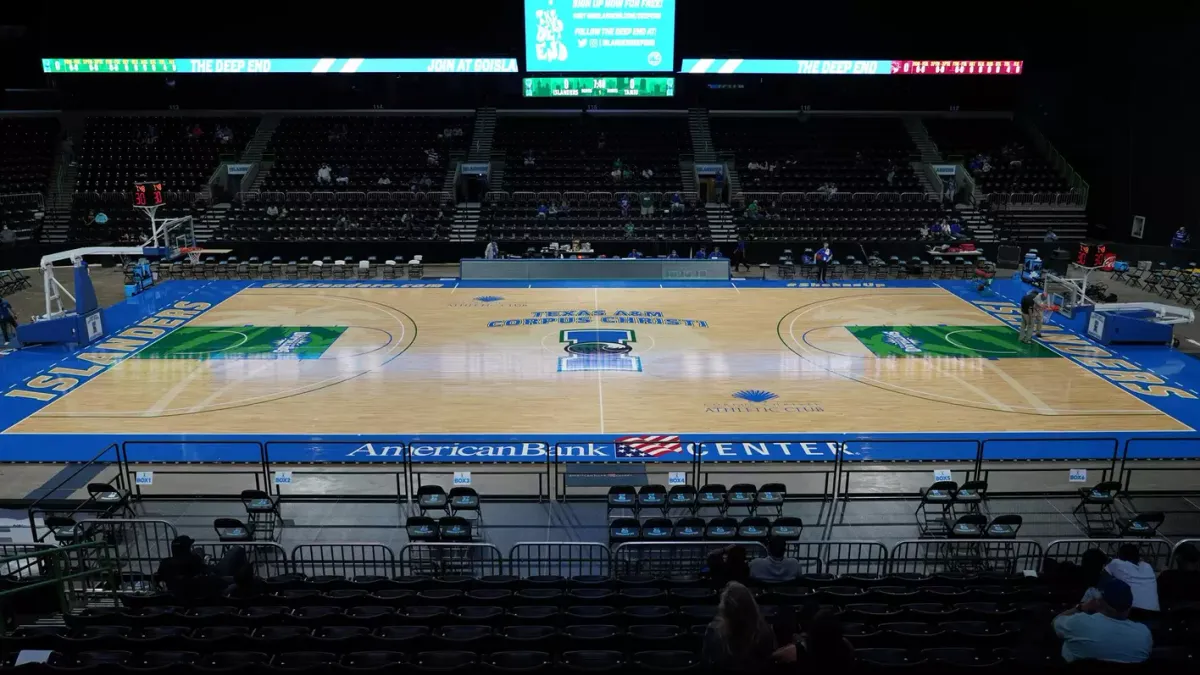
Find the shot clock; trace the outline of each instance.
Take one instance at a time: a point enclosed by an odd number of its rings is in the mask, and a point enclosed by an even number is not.
[[[134,190],[133,207],[153,207],[165,204],[163,189],[163,185],[161,181],[138,181],[134,183]]]

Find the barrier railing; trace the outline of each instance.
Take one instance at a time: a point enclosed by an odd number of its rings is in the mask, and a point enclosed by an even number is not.
[[[156,571],[161,561],[171,555],[171,543],[178,535],[176,528],[169,522],[162,520],[134,519],[81,520],[75,527],[75,541],[105,542],[113,546],[112,552],[118,569],[123,576],[138,578],[151,578]],[[79,560],[77,564],[86,565],[91,561]]]
[[[1194,547],[1200,548],[1200,539],[1184,539],[1176,542],[1171,552],[1171,559],[1169,565],[1170,568],[1175,568],[1180,561],[1178,554],[1180,547],[1186,544],[1190,545]]]
[[[51,544],[41,543],[31,543],[29,544],[0,544],[0,558],[6,559],[13,558],[18,560],[0,565],[0,577],[11,579],[15,579],[40,573],[37,564],[38,559],[33,554],[46,550],[56,549],[57,547]]]
[[[612,573],[619,576],[636,574],[662,576],[677,574],[697,573],[703,568],[709,555],[714,551],[730,546],[745,547],[747,560],[766,557],[767,551],[763,543],[743,541],[715,542],[675,542],[631,542],[620,544],[613,550]]]
[[[391,578],[397,575],[395,555],[391,548],[378,543],[338,543],[334,544],[305,544],[294,547],[291,554],[292,571],[311,577],[316,576],[339,575],[349,578],[361,576],[379,576]]]
[[[1051,542],[1045,549],[1045,557],[1061,562],[1072,562],[1077,564],[1081,562],[1084,552],[1090,549],[1099,549],[1111,557],[1115,557],[1122,545],[1130,544],[1137,545],[1140,559],[1148,563],[1157,571],[1165,570],[1170,562],[1173,551],[1171,542],[1163,539],[1064,539]]]
[[[524,577],[542,575],[560,575],[568,578],[579,575],[611,576],[611,550],[601,543],[583,542],[519,542],[511,548],[508,557],[509,574]]]
[[[87,542],[69,546],[37,548],[7,556],[0,548],[0,570],[17,568],[32,572],[21,577],[6,575],[8,581],[0,591],[0,606],[8,607],[16,603],[15,596],[43,589],[52,589],[60,612],[66,614],[91,602],[115,603],[118,586],[118,567],[111,542]],[[79,560],[91,561],[89,565],[81,566]]]
[[[837,575],[846,574],[886,574],[888,570],[888,551],[882,543],[869,541],[799,541],[788,543],[786,555],[799,561],[805,573],[820,573]]]
[[[193,551],[199,549],[210,562],[218,562],[232,549],[240,547],[246,551],[248,561],[252,567],[256,576],[263,578],[268,578],[293,572],[291,559],[283,547],[273,542],[195,542],[192,547]]]
[[[505,574],[506,562],[500,550],[495,545],[484,543],[417,543],[407,545],[402,548],[399,556],[400,568],[404,574],[432,576],[467,575],[480,577]]]
[[[122,493],[127,492],[126,474],[121,453],[115,442],[102,450],[86,462],[80,463],[78,467],[39,497],[28,508],[31,532],[35,541],[41,541],[50,534],[49,530],[40,531],[37,522],[48,516],[64,516],[74,518],[80,513],[101,512],[108,509],[109,505],[86,500],[71,508],[52,508],[48,502],[58,499],[55,495],[82,473],[97,465],[115,464],[117,468],[116,477],[112,484],[115,489]],[[68,488],[71,493],[78,488]]]
[[[946,572],[997,572],[1009,575],[1016,575],[1027,569],[1036,570],[1040,568],[1043,550],[1039,543],[1031,540],[1009,539],[923,539],[901,541],[894,545],[888,557],[889,571],[894,574],[906,573],[927,574]]]

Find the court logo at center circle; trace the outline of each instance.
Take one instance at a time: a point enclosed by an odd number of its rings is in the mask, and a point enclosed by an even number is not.
[[[755,389],[743,390],[735,392],[731,395],[735,398],[744,400],[750,402],[759,403],[778,398],[778,395],[768,391]]]
[[[558,358],[558,372],[603,371],[642,372],[642,362],[640,357],[632,355],[637,338],[634,331],[625,329],[576,329],[560,331],[559,341],[567,355]]]
[[[814,402],[781,401],[779,394],[761,389],[746,389],[733,392],[730,396],[738,401],[731,402],[705,403],[705,413],[723,414],[728,413],[803,413],[824,412],[822,405]]]
[[[500,301],[504,299],[502,296],[486,295],[478,296],[473,299],[477,302],[486,303],[491,303]]]

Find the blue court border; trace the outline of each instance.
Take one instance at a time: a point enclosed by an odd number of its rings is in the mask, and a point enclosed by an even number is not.
[[[842,446],[848,461],[974,461],[980,452],[986,460],[1111,460],[1124,453],[1130,459],[1200,458],[1200,434],[1189,431],[978,432],[969,430],[934,430],[917,433],[703,433],[679,435],[680,451],[648,460],[628,451],[638,438],[669,435],[670,431],[596,434],[488,434],[378,435],[244,434],[0,433],[0,462],[85,462],[112,443],[125,443],[128,461],[138,463],[194,462],[260,462],[264,453],[277,463],[401,463],[407,454],[412,463],[546,463],[548,453],[556,453],[560,462],[691,462],[698,451],[704,462],[786,461],[805,462],[834,461],[835,447]],[[389,288],[412,289],[605,288],[729,288],[733,291],[764,288],[794,290],[799,297],[815,283],[733,278],[729,281],[615,281],[475,282],[446,278],[420,281],[170,281],[105,310],[105,330],[113,335],[181,302],[204,303],[214,307],[246,288]],[[1136,376],[1158,380],[1180,395],[1133,395],[1193,429],[1200,428],[1200,361],[1167,347],[1102,347],[1086,339],[1081,321],[1056,317],[1053,322],[1083,352],[1094,350],[1094,357],[1065,353],[1053,344],[1046,345],[1086,368],[1096,370],[1095,361],[1121,361]],[[1001,279],[981,294],[970,281],[892,280],[834,282],[827,288],[940,288],[1011,324],[1011,308],[1028,287],[1018,280]],[[77,356],[87,350],[37,346],[0,357],[0,393],[24,386],[30,379],[59,368],[89,368]],[[0,429],[8,429],[49,403],[24,398],[0,397]]]

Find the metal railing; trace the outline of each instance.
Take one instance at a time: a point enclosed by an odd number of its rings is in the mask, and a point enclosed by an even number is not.
[[[171,543],[179,535],[174,525],[164,520],[138,519],[95,519],[79,521],[76,526],[74,541],[102,542],[110,544],[117,568],[123,576],[137,578],[152,578],[161,561],[171,555]]]
[[[1149,564],[1157,571],[1165,570],[1171,561],[1173,550],[1172,543],[1164,539],[1144,539],[1126,538],[1098,539],[1064,539],[1051,542],[1045,549],[1045,557],[1060,562],[1072,562],[1078,564],[1082,561],[1083,553],[1090,549],[1099,549],[1110,557],[1115,557],[1122,545],[1130,544],[1137,545],[1140,559]]]
[[[797,559],[806,573],[815,573],[839,575],[844,574],[886,574],[888,570],[888,550],[882,543],[870,541],[798,541],[787,544],[786,556]]]
[[[193,542],[192,550],[201,550],[206,559],[213,562],[220,561],[230,550],[240,547],[246,551],[247,558],[257,577],[268,578],[293,572],[292,560],[284,548],[278,544],[270,542]]]
[[[36,547],[9,555],[5,549],[0,548],[0,570],[20,569],[27,572],[21,575],[5,574],[6,584],[0,590],[0,605],[8,605],[14,597],[42,589],[53,588],[58,611],[64,614],[93,602],[114,603],[119,585],[118,578],[119,568],[113,544],[108,542],[87,542],[63,547]],[[79,561],[90,561],[88,565],[81,565]]]
[[[361,576],[379,576],[390,578],[396,576],[396,562],[395,555],[391,548],[378,543],[337,543],[333,544],[305,544],[294,547],[291,554],[292,571],[303,574],[308,577],[317,576],[338,575],[350,578]]]
[[[729,546],[740,546],[746,548],[746,558],[750,560],[767,556],[767,550],[764,544],[758,542],[744,541],[719,542],[715,541],[689,542],[629,542],[618,545],[612,552],[612,574],[617,575],[644,575],[667,576],[677,574],[696,573],[702,569],[711,553]]]
[[[1087,196],[1081,191],[1075,190],[1070,192],[1019,192],[1015,193],[997,192],[989,193],[984,196],[987,202],[997,207],[1001,207],[1015,210],[1045,208],[1082,208],[1086,206]]]
[[[1025,570],[1039,570],[1043,556],[1043,549],[1037,541],[1018,539],[957,538],[953,539],[925,539],[900,541],[893,547],[888,557],[888,568],[891,573],[933,574],[947,572],[973,573],[980,572],[998,572],[1010,576],[1018,574]]]
[[[599,543],[587,542],[519,542],[510,549],[508,557],[508,569],[510,574],[525,577],[543,575],[560,575],[566,577],[584,575],[611,576],[611,562],[612,554],[608,546]]]
[[[401,203],[418,202],[443,202],[448,198],[446,193],[442,191],[414,192],[408,191],[387,191],[383,190],[371,191],[274,191],[254,190],[235,193],[234,201],[244,203],[259,201],[278,202],[397,202]]]
[[[400,550],[399,559],[401,570],[406,574],[432,576],[465,575],[480,577],[505,574],[506,561],[500,550],[495,545],[484,543],[413,543],[405,546]]]

